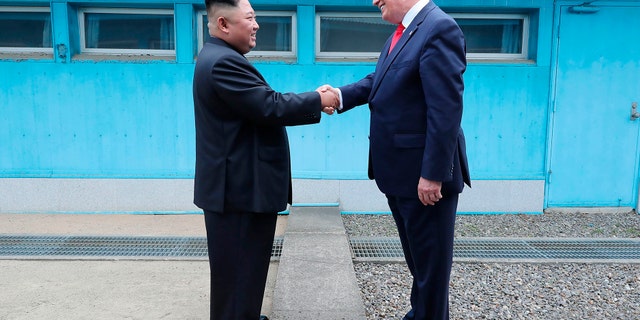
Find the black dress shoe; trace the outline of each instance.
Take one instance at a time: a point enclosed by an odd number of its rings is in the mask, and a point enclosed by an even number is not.
[[[259,320],[269,320],[269,318],[268,317],[264,315],[260,315],[260,316]]]

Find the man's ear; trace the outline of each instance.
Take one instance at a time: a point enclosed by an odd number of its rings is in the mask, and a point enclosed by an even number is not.
[[[228,22],[224,17],[220,16],[221,17],[218,17],[216,21],[217,27],[219,30],[225,33],[227,33],[229,32],[228,27]]]

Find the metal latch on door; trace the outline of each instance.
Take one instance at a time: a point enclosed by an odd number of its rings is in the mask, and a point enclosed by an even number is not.
[[[633,121],[639,118],[640,118],[640,114],[637,110],[638,104],[637,102],[633,102],[631,108],[631,112],[630,119]]]

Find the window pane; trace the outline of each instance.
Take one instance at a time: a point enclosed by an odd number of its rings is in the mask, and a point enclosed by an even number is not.
[[[320,52],[380,52],[385,42],[394,31],[396,27],[378,17],[346,17],[324,16],[320,18]]]
[[[253,51],[292,51],[292,18],[289,16],[260,16],[258,12],[257,21],[260,27],[257,34],[257,43]]]
[[[85,13],[84,17],[85,29],[85,48],[119,49],[175,50],[174,20],[172,15],[144,14],[123,14],[101,13]]]
[[[257,14],[257,21],[259,25],[259,29],[257,35],[256,47],[251,52],[262,51],[275,51],[292,52],[292,16],[261,16],[259,12]],[[208,22],[206,14],[203,17],[203,43],[208,41],[209,33],[207,25]]]
[[[50,14],[49,12],[0,12],[0,47],[46,48],[51,47],[52,45]]]
[[[522,53],[523,19],[456,19],[463,32],[467,43],[467,53],[502,53],[515,54]]]

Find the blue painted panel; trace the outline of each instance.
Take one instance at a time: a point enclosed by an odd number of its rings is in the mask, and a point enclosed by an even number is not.
[[[599,10],[590,14],[570,13],[568,6],[559,7],[561,15],[560,40],[557,55],[558,62],[555,86],[556,99],[550,161],[550,175],[548,181],[547,206],[621,206],[636,207],[638,175],[638,144],[640,121],[630,119],[632,102],[640,102],[640,42],[630,39],[640,39],[640,7],[637,3],[633,6],[598,6]],[[589,28],[595,25],[599,28]]]
[[[176,59],[178,63],[193,63],[193,60],[196,55],[196,44],[193,40],[196,33],[194,29],[195,23],[194,18],[194,10],[193,5],[177,3],[174,8],[175,12],[176,38]]]
[[[4,99],[8,113],[12,115],[12,134],[6,139],[13,154],[1,157],[4,175],[19,175],[27,172],[32,175],[145,176],[188,176],[192,173],[193,143],[191,84],[192,64],[169,64],[75,63],[64,65],[33,62],[4,63],[3,70],[12,81],[3,83],[3,92],[13,92]],[[466,76],[465,111],[463,124],[466,131],[472,171],[475,178],[539,178],[543,171],[547,90],[545,83],[547,72],[542,68],[533,67],[477,66],[471,65]],[[297,178],[365,178],[368,144],[368,108],[363,106],[344,114],[324,117],[319,125],[288,128],[292,150],[292,167]],[[290,65],[284,64],[256,64],[275,90],[287,92],[309,91],[324,83],[342,85],[358,80],[373,69],[373,65],[351,64]]]
[[[288,129],[292,152],[292,168],[294,175],[299,178],[330,178],[353,179],[367,179],[368,140],[369,128],[369,108],[365,105],[348,112],[331,116],[324,115],[319,125],[292,127]],[[325,83],[338,86],[357,81],[373,70],[373,65],[326,65],[290,67],[286,70],[275,68],[271,69],[266,66],[259,66],[260,70],[266,74],[278,74],[278,78],[270,82],[274,88],[287,87],[295,92],[312,90]],[[300,86],[306,84],[305,88]]]
[[[467,149],[470,162],[470,169],[474,178],[485,179],[493,178],[498,179],[542,179],[544,170],[548,89],[548,69],[534,66],[510,66],[470,65],[465,76],[465,107],[463,117],[463,126],[467,140]]]
[[[0,102],[2,113],[8,115],[1,125],[11,128],[7,139],[3,139],[2,172],[6,175],[46,176],[51,175],[86,176],[184,176],[192,173],[194,147],[193,110],[191,99],[191,77],[193,65],[153,64],[91,63],[58,64],[22,62],[24,63],[2,63],[2,78],[11,80],[0,82],[0,90],[7,95]]]
[[[193,64],[190,58],[194,50],[187,38],[195,41],[189,9],[199,10],[202,1],[185,0],[176,5],[177,61],[81,61],[74,59],[28,61],[16,60],[0,60],[0,177],[191,177],[193,173],[194,153],[193,110],[191,92]],[[476,179],[540,179],[543,175],[549,77],[548,58],[529,64],[470,63],[466,78],[464,126],[467,137],[472,177]],[[366,179],[369,121],[368,107],[363,106],[344,114],[323,118],[320,124],[289,128],[294,176],[300,178]],[[317,1],[276,1],[258,0],[251,3],[268,7],[298,8],[299,30],[299,62],[292,64],[277,62],[255,62],[274,89],[285,92],[311,91],[322,84],[343,85],[358,80],[374,69],[374,63],[320,63],[314,59],[313,22]],[[466,1],[440,0],[439,5],[473,9],[511,6],[539,10],[538,51],[543,52],[550,47],[548,36],[551,29],[550,5],[541,0],[503,1]],[[65,39],[73,49],[77,31],[73,23],[76,2],[55,1],[57,20],[64,28],[68,18],[71,35]],[[373,10],[369,0],[335,1],[322,2],[321,10]],[[165,6],[174,4],[173,0],[131,0],[126,6]],[[105,5],[104,1],[84,0],[81,5]]]
[[[315,59],[315,51],[313,50],[315,35],[314,29],[315,19],[315,8],[312,6],[299,6],[297,9],[297,14],[298,50],[298,64],[312,64]],[[312,35],[310,36],[300,36],[302,35]]]
[[[66,27],[69,19],[69,12],[66,4],[60,3],[52,3],[50,8],[52,16],[53,46],[55,62],[69,62],[71,55],[71,47],[68,45],[70,41],[69,28]]]
[[[548,89],[548,69],[530,65],[516,66],[492,65],[477,66],[471,65],[466,76],[465,110],[463,118],[463,126],[466,131],[472,171],[475,178],[526,179],[544,179],[544,168]],[[293,159],[293,167],[299,177],[319,177],[366,178],[366,159],[368,147],[368,108],[364,105],[356,110],[330,117],[325,116],[319,126],[294,127],[289,129]],[[321,66],[291,67],[285,72],[273,65],[259,65],[260,70],[268,75],[272,72],[278,74],[277,78],[267,78],[276,89],[281,84],[295,91],[311,90],[324,82],[337,86],[356,81],[373,70],[374,66],[326,64]],[[339,169],[331,163],[340,164]],[[317,170],[324,167],[324,171]]]

